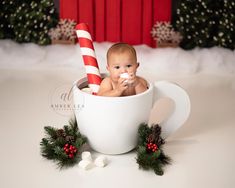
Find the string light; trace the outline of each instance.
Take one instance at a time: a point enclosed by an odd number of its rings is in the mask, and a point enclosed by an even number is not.
[[[229,48],[234,49],[235,47],[235,41],[234,37],[235,33],[234,23],[235,17],[235,2],[226,0],[222,1],[215,1],[215,2],[203,0],[198,0],[198,3],[195,3],[195,1],[185,0],[180,3],[178,8],[176,12],[177,18],[175,24],[176,28],[183,34],[183,44],[190,48],[194,47],[198,45],[202,47],[206,47],[209,43],[213,45],[218,45]]]

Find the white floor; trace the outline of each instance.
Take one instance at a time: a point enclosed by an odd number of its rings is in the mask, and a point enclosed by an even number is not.
[[[31,187],[38,188],[51,187],[62,188],[69,187],[71,188],[108,187],[112,188],[121,187],[129,188],[134,187],[194,188],[233,188],[235,185],[234,173],[235,165],[235,152],[234,148],[235,140],[235,77],[231,75],[221,76],[210,74],[171,74],[155,75],[154,73],[142,71],[141,75],[152,81],[165,79],[176,82],[186,89],[190,96],[192,104],[192,110],[191,115],[187,122],[174,134],[168,139],[165,147],[165,151],[173,160],[172,165],[167,166],[163,176],[157,176],[152,172],[140,171],[135,161],[135,153],[131,152],[123,155],[107,156],[109,160],[109,165],[104,168],[96,168],[86,171],[75,167],[60,171],[51,161],[46,160],[41,157],[39,143],[44,135],[43,126],[52,126],[61,127],[68,121],[70,116],[62,115],[51,108],[51,98],[56,88],[66,85],[69,85],[79,78],[84,77],[84,72],[76,70],[72,68],[50,68],[48,69],[0,69],[0,146],[1,150],[0,159],[0,188],[22,188]]]

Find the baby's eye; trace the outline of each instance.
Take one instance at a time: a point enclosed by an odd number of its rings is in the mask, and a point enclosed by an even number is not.
[[[126,66],[129,68],[133,66],[130,64]]]
[[[113,68],[118,69],[120,68],[120,66],[116,66]]]

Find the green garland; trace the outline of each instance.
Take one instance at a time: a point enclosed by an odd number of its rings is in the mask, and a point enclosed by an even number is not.
[[[136,161],[139,165],[139,168],[146,170],[153,169],[156,175],[162,175],[164,174],[163,167],[168,164],[170,164],[171,160],[168,156],[164,154],[163,150],[163,146],[165,142],[160,136],[161,132],[161,127],[158,125],[152,125],[154,126],[150,127],[149,128],[147,124],[141,124],[138,130],[138,140],[137,153],[137,157]]]
[[[59,129],[49,126],[44,127],[45,133],[46,133],[46,137],[42,139],[40,143],[41,149],[41,155],[47,159],[52,160],[56,162],[59,168],[62,168],[72,166],[76,164],[80,161],[80,156],[82,147],[87,141],[87,139],[82,135],[79,132],[76,120],[70,120],[68,125],[64,125],[63,129]]]

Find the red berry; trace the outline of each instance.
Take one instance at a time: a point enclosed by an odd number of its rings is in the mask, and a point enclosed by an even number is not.
[[[75,156],[73,154],[69,154],[69,158],[73,158]]]

